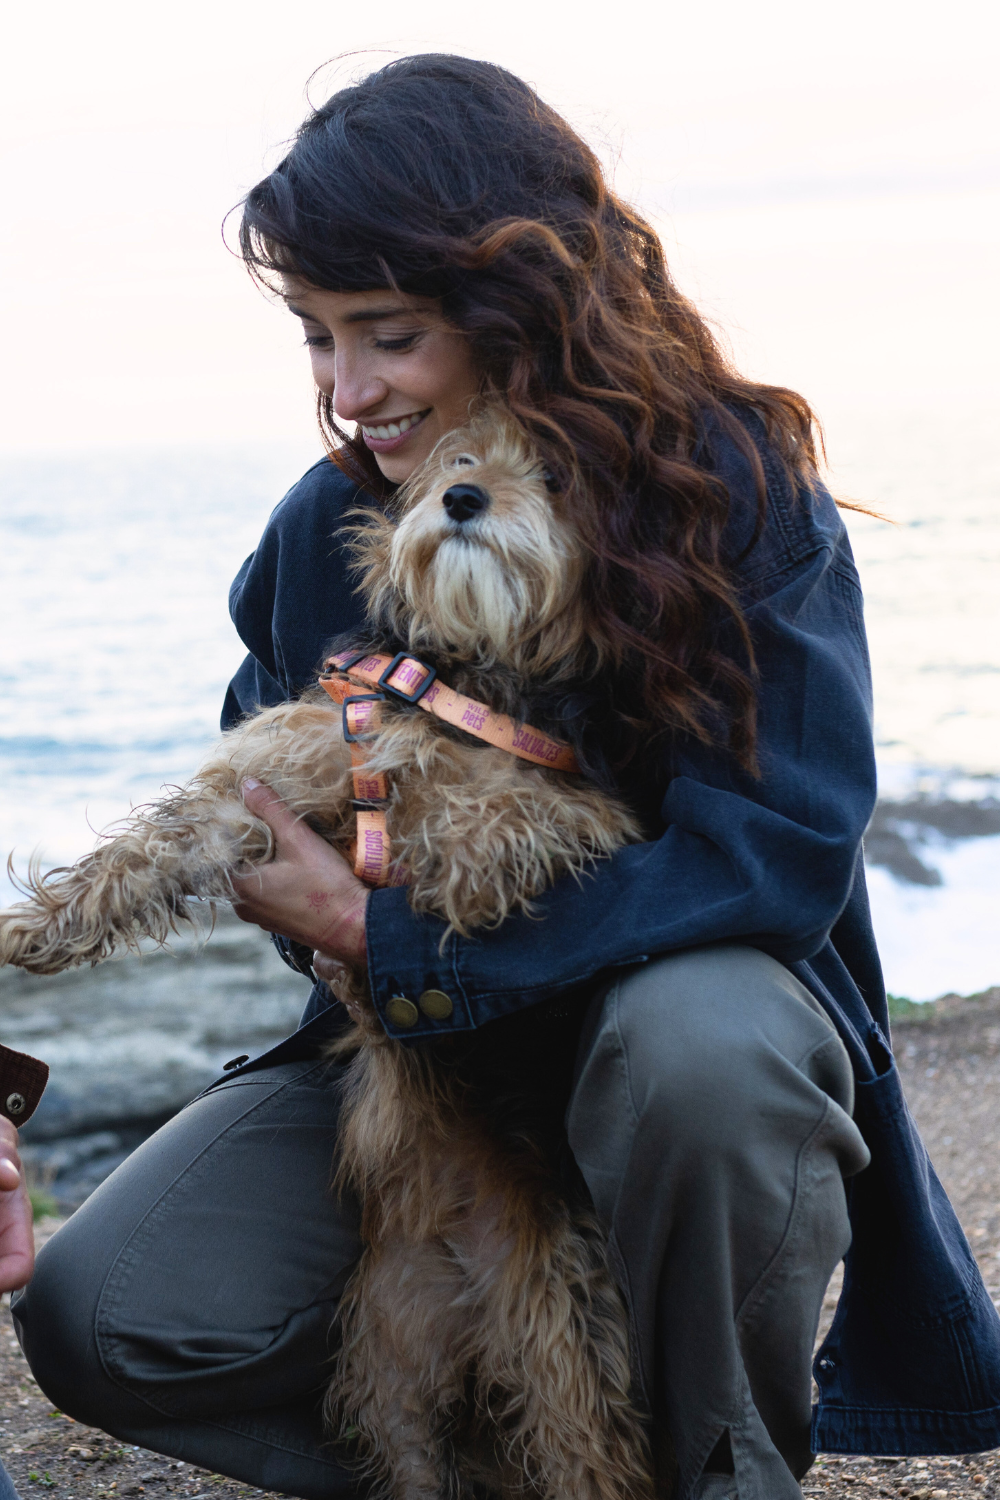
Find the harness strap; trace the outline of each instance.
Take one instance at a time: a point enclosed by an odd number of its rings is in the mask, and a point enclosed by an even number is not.
[[[351,769],[355,803],[357,835],[353,848],[354,874],[367,884],[380,888],[399,883],[398,872],[393,869],[384,803],[388,796],[388,784],[385,774],[366,771],[368,756],[365,746],[353,737],[376,732],[381,725],[381,704],[378,695],[352,695],[353,684],[345,677],[321,678],[323,687],[333,700],[343,705],[345,729],[350,736]]]
[[[481,702],[456,692],[437,679],[435,670],[403,652],[394,657],[343,652],[331,656],[324,664],[324,671],[347,672],[367,685],[384,690],[405,701],[413,703],[449,723],[496,747],[527,761],[556,770],[578,773],[579,769],[572,747],[529,725],[520,725],[508,715],[497,713]]]
[[[358,834],[353,848],[354,874],[364,882],[376,888],[406,884],[406,872],[392,862],[385,808],[389,787],[384,773],[367,771],[368,750],[358,737],[376,733],[382,724],[381,706],[387,693],[419,706],[484,741],[532,763],[567,772],[579,772],[573,748],[453,690],[438,680],[434,669],[402,652],[396,656],[343,652],[326,659],[320,681],[328,696],[343,707],[344,737],[349,742]],[[351,691],[359,685],[375,688],[376,692],[362,693]]]

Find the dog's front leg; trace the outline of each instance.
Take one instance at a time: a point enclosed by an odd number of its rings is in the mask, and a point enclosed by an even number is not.
[[[189,898],[228,899],[231,876],[241,864],[267,857],[272,839],[266,826],[246,811],[238,797],[191,792],[177,796],[134,814],[117,835],[104,839],[93,852],[73,866],[53,870],[43,875],[32,869],[27,882],[32,899],[0,912],[0,964],[13,964],[34,973],[51,974],[86,963],[98,963],[123,946],[134,949],[142,936],[163,943],[179,922],[191,920]]]

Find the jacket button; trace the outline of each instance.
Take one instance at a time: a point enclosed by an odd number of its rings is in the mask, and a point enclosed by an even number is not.
[[[390,1022],[395,1026],[408,1029],[414,1026],[420,1017],[416,1006],[410,999],[398,995],[391,998],[386,1007],[386,1015]]]
[[[5,1103],[5,1107],[8,1114],[13,1117],[20,1116],[24,1111],[26,1107],[26,1101],[23,1095],[18,1092],[13,1092],[7,1096]]]
[[[451,998],[445,993],[439,990],[430,989],[420,995],[418,1002],[420,1010],[427,1018],[437,1021],[442,1021],[447,1019],[452,1015],[454,1007]]]
[[[229,1071],[241,1066],[249,1060],[249,1054],[242,1054],[230,1060],[223,1065],[223,1071]]]

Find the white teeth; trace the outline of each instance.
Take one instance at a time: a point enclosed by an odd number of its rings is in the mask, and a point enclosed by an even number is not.
[[[397,422],[390,422],[384,425],[372,426],[361,425],[363,433],[369,437],[384,441],[395,438],[408,432],[422,421],[426,413],[419,413],[401,419]]]

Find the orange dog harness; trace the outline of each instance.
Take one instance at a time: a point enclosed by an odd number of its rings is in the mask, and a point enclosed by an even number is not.
[[[392,863],[384,808],[389,793],[385,774],[366,771],[368,755],[359,738],[376,732],[381,726],[381,705],[387,694],[417,706],[486,742],[531,763],[567,772],[580,772],[572,747],[454,691],[439,680],[435,670],[413,656],[340,652],[325,660],[320,682],[329,696],[343,707],[343,731],[350,748],[357,820],[357,838],[354,860],[355,874],[366,883],[378,887],[406,884],[405,872]],[[351,692],[360,685],[376,691]]]

